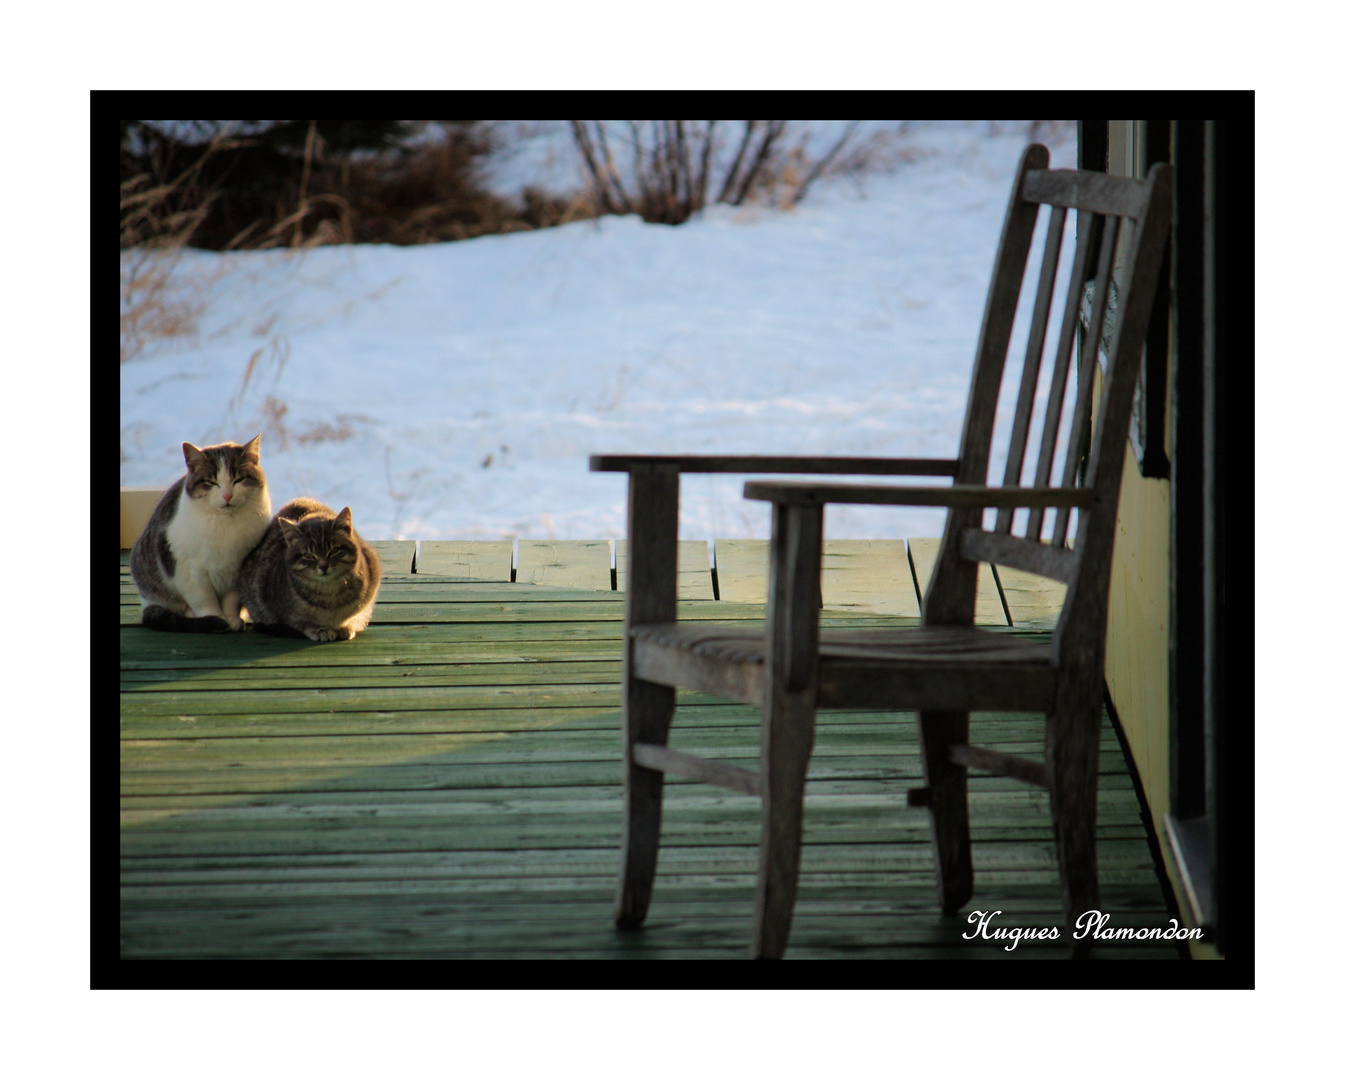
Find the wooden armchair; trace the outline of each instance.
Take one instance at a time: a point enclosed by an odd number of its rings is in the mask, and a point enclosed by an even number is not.
[[[925,786],[908,792],[908,804],[929,807],[940,904],[951,913],[971,899],[973,884],[967,800],[967,768],[1006,776],[1049,789],[1067,924],[1097,904],[1096,793],[1108,592],[1123,458],[1137,376],[1170,218],[1170,166],[1154,165],[1144,181],[1073,170],[1048,170],[1048,150],[1035,144],[1023,153],[1012,189],[977,348],[959,455],[949,460],[778,457],[594,456],[590,469],[629,473],[624,685],[625,823],[616,919],[623,930],[640,927],[650,902],[658,850],[663,774],[670,772],[760,796],[764,813],[751,955],[778,959],[788,943],[799,870],[804,785],[819,707],[918,710]],[[682,471],[949,476],[951,487],[749,480],[743,495],[774,503],[765,632],[676,622],[676,555],[679,478]],[[948,507],[947,522],[917,628],[819,631],[823,509],[837,502]],[[692,756],[667,747],[677,685],[696,688],[762,707],[760,769],[756,772]],[[1066,584],[1067,595],[1050,644],[972,626],[979,561],[1027,570]],[[986,484],[1000,384],[1039,206],[1051,207],[1026,353],[1002,486]],[[1097,414],[1090,415],[1104,319],[1089,320],[1060,484],[1051,479],[1086,278],[1110,282],[1120,291]],[[1077,211],[1077,243],[1031,487],[1020,484],[1067,210]],[[1043,761],[982,749],[969,743],[969,711],[1020,710],[1047,714]],[[1056,508],[1052,535],[1043,543],[1044,510]],[[1078,514],[1072,547],[1065,544],[1071,511]],[[997,509],[992,527],[983,527],[983,512]]]

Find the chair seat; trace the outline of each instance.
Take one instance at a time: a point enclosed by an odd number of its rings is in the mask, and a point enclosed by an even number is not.
[[[820,635],[818,708],[1050,710],[1055,698],[1056,672],[1051,662],[1051,646],[1037,638],[970,627],[889,627],[870,629],[822,629]],[[651,623],[631,628],[634,674],[639,679],[664,685],[689,687],[759,705],[764,697],[765,629],[698,623]]]

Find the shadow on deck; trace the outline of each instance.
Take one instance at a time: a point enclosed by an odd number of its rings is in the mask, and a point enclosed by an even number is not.
[[[619,934],[611,922],[621,819],[619,732],[621,594],[531,584],[458,581],[422,573],[389,573],[371,627],[354,641],[320,645],[244,634],[201,637],[144,631],[123,554],[121,586],[121,956],[128,958],[738,958],[746,955],[752,913],[759,803],[754,798],[669,778],[658,881],[648,921],[641,933]],[[1052,943],[967,940],[968,920],[939,914],[925,811],[905,807],[905,790],[920,783],[916,732],[909,713],[821,713],[808,788],[802,876],[789,958],[1026,959],[1066,956],[1067,932]],[[999,911],[994,927],[1051,927],[1062,919],[1046,793],[996,777],[973,777],[971,803],[977,894],[967,910]],[[1167,927],[1168,916],[1121,749],[1104,721],[1099,820],[1102,907],[1115,927]],[[696,694],[682,695],[672,745],[754,768],[759,724],[753,710]],[[979,744],[1029,754],[1040,747],[1042,718],[1018,713],[973,716]],[[760,605],[686,599],[682,618],[761,619]],[[1096,958],[1177,959],[1172,943],[1096,943]],[[909,616],[824,611],[831,624],[909,621]]]

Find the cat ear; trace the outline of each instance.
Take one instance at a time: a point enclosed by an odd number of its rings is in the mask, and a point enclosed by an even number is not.
[[[352,517],[350,508],[347,506],[340,511],[336,516],[335,521],[336,526],[350,529],[352,526]]]
[[[259,461],[259,449],[260,433],[243,446],[243,458],[255,464]]]
[[[303,535],[302,531],[296,523],[287,518],[283,517],[277,516],[275,520],[279,525],[283,536],[288,543],[300,540]]]
[[[183,442],[182,448],[186,464],[191,467],[204,460],[204,454],[200,449],[188,442]]]

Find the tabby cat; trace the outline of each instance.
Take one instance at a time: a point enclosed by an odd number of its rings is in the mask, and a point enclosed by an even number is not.
[[[246,558],[240,572],[239,589],[245,612],[258,631],[279,636],[306,637],[315,641],[348,640],[369,624],[381,578],[380,560],[375,550],[354,531],[349,507],[337,514],[316,500],[300,497],[278,511],[260,545]]]
[[[236,585],[240,565],[267,530],[272,508],[264,474],[259,467],[259,435],[245,445],[226,443],[201,449],[187,443],[181,444],[188,472],[169,487],[131,551],[130,570],[142,601],[142,625],[157,630],[209,633],[243,629]]]

